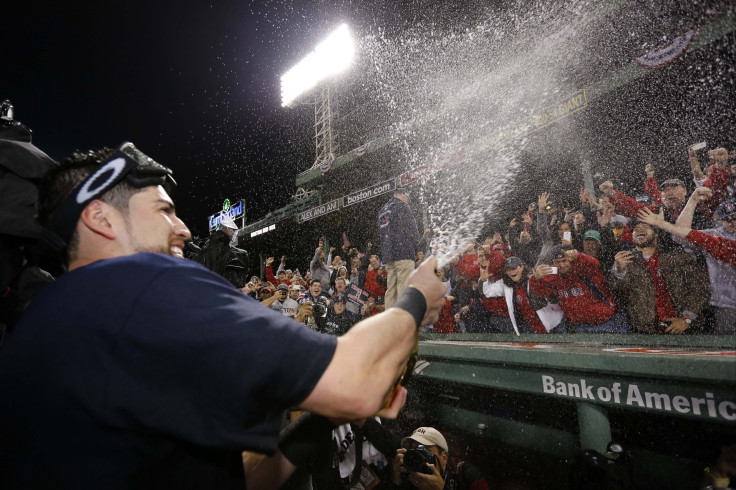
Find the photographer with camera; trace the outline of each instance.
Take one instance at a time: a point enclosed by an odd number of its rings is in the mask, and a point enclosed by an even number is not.
[[[348,331],[352,326],[360,320],[360,317],[346,310],[347,294],[336,293],[333,297],[332,307],[327,308],[323,316],[316,315],[315,319],[318,327],[318,331],[334,335],[342,335]]]
[[[262,301],[262,304],[290,318],[294,318],[297,313],[299,305],[296,301],[288,296],[289,288],[286,284],[279,284],[277,287],[274,295]]]
[[[324,318],[331,303],[327,294],[323,291],[320,279],[311,279],[309,288],[304,296],[299,301],[300,308],[295,319],[306,324],[309,328],[318,329],[317,318]]]
[[[439,431],[431,427],[420,427],[409,436],[402,440],[402,448],[398,449],[392,463],[392,481],[394,485],[403,488],[417,488],[421,490],[487,490],[489,486],[487,481],[479,469],[471,463],[457,460],[449,454],[446,439]]]

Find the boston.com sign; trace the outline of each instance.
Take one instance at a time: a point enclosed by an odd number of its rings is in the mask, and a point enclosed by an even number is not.
[[[396,187],[395,180],[391,179],[361,190],[349,194],[345,196],[343,201],[345,207],[362,202],[382,194],[393,191]]]

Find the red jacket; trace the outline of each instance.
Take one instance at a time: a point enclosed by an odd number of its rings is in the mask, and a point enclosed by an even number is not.
[[[489,261],[488,268],[489,274],[494,277],[501,278],[504,272],[503,265],[507,257],[500,251],[492,250],[490,254],[487,257]]]
[[[508,317],[509,315],[505,297],[495,297],[489,298],[484,295],[481,295],[481,300],[483,305],[486,310],[494,315]],[[504,254],[498,251],[492,250],[490,255],[486,255],[489,261],[488,270],[491,278],[498,279],[502,278],[504,272],[503,267],[506,257]]]
[[[615,206],[616,210],[626,217],[628,218],[632,218],[636,216],[638,211],[644,208],[647,208],[656,213],[659,207],[654,205],[648,206],[639,202],[615,189],[613,193],[609,198],[610,202]]]
[[[508,309],[505,297],[498,297],[488,298],[483,295],[481,298],[482,303],[486,310],[494,315],[499,316],[503,316],[508,317],[509,315]]]
[[[712,216],[719,204],[724,200],[731,176],[731,167],[722,168],[718,168],[714,166],[711,171],[703,186],[711,189],[714,192],[711,198],[701,203],[699,207],[710,220]]]
[[[647,178],[645,182],[645,192],[651,196],[653,205],[647,206],[624,194],[618,191],[614,191],[613,195],[609,198],[619,212],[625,216],[630,218],[635,216],[640,209],[647,207],[654,212],[657,212],[657,208],[662,204],[661,195],[657,181],[653,178]],[[710,188],[713,192],[713,196],[707,200],[700,203],[697,208],[709,219],[712,219],[712,215],[717,207],[723,200],[730,181],[731,171],[731,167],[721,168],[714,167],[710,170],[712,171],[702,186]],[[682,210],[669,209],[670,213],[676,220]]]
[[[477,254],[468,254],[462,256],[457,264],[453,265],[457,274],[463,279],[470,281],[478,281],[480,275],[480,271]]]
[[[276,277],[273,275],[272,268],[271,266],[266,266],[265,268],[265,272],[266,280],[277,286],[283,282],[278,281]],[[290,281],[286,280],[282,283],[290,286]]]
[[[598,260],[583,253],[579,253],[577,260],[571,263],[572,269],[566,275],[556,274],[548,275],[539,280],[534,277],[530,278],[530,292],[544,298],[556,293],[561,307],[566,317],[573,323],[596,325],[604,323],[612,317],[616,310],[612,294],[601,272]],[[592,283],[605,299],[605,302],[597,298],[584,279]]]
[[[655,178],[647,178],[645,182],[645,191],[652,199],[652,203],[657,206],[662,205],[661,192],[660,194],[658,183]]]
[[[367,291],[373,296],[376,297],[381,296],[381,297],[385,296],[386,292],[386,287],[378,284],[377,279],[377,270],[370,270],[366,272],[364,288]],[[385,278],[387,275],[386,271],[383,271],[382,276]]]
[[[444,333],[451,333],[455,332],[454,317],[453,319],[452,305],[448,298],[444,298],[444,304],[440,312],[438,320],[434,323],[433,327],[435,332]]]
[[[685,238],[692,243],[703,249],[715,258],[736,267],[736,240],[732,240],[724,237],[715,236],[704,233],[697,230],[691,230]]]

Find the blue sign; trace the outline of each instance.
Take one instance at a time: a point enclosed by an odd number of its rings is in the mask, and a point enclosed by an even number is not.
[[[228,216],[234,220],[245,216],[245,205],[244,200],[237,201],[237,203],[230,205],[227,211],[224,210],[214,215],[210,216],[208,220],[209,224],[209,230],[211,231],[218,226],[224,217]]]
[[[351,284],[347,291],[347,298],[350,302],[355,304],[359,306],[363,306],[370,297],[370,293],[360,288],[356,284]]]

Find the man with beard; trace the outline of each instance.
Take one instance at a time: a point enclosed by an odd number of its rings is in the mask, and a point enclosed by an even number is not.
[[[44,241],[64,256],[69,270],[36,297],[0,351],[0,421],[0,488],[109,488],[245,488],[242,451],[275,452],[283,410],[295,406],[330,417],[354,419],[381,414],[395,418],[408,393],[398,384],[416,342],[417,328],[436,321],[445,289],[435,276],[436,259],[430,258],[410,277],[408,290],[393,308],[338,338],[314,332],[252,300],[215,273],[183,257],[183,245],[192,235],[177,214],[168,190],[173,184],[170,171],[126,142],[116,149],[74,155],[51,171],[39,193],[39,220],[45,229]]]
[[[686,252],[679,246],[660,237],[652,226],[635,218],[628,223],[632,230],[633,250],[622,250],[615,255],[615,262],[608,280],[613,287],[626,301],[629,320],[634,329],[643,333],[654,333],[681,334],[688,330],[692,332],[700,330],[704,324],[703,315],[710,299],[707,271],[697,263],[696,259]]]
[[[719,334],[733,334],[736,330],[736,199],[728,199],[721,203],[714,214],[714,220],[721,225],[716,229],[699,231],[690,229],[690,218],[697,203],[710,198],[713,192],[706,188],[699,188],[692,194],[676,225],[666,222],[661,213],[655,214],[646,209],[639,212],[639,219],[685,240],[690,244],[706,252],[705,256],[711,287],[710,305],[713,322],[713,332]]]

